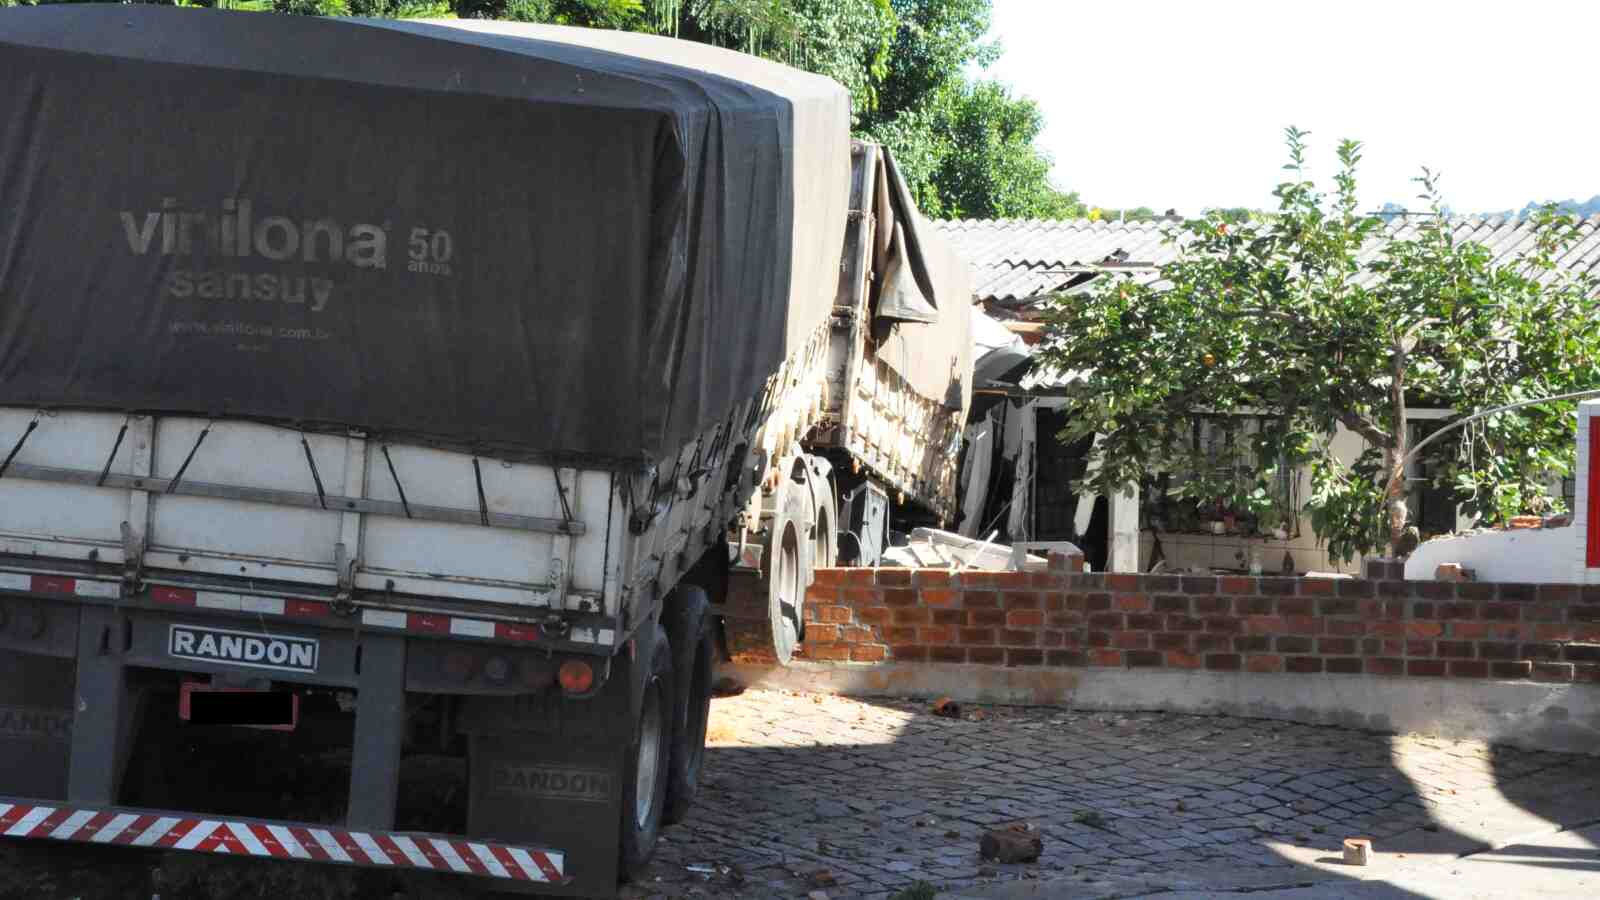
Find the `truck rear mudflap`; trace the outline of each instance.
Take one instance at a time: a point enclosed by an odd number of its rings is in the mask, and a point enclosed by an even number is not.
[[[562,886],[574,880],[566,872],[567,854],[557,849],[413,832],[342,829],[319,824],[232,817],[214,817],[189,813],[75,804],[58,805],[27,799],[0,796],[0,835],[13,838],[37,838],[105,846],[187,851],[400,870],[409,869],[476,876],[505,881]]]

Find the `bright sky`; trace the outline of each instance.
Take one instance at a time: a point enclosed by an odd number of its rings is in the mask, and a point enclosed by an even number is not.
[[[1423,164],[1442,173],[1446,201],[1460,213],[1518,209],[1530,200],[1588,198],[1600,192],[1600,115],[1596,99],[1600,4],[1587,0],[1502,2],[1409,0],[1278,0],[1274,2],[1171,0],[994,0],[993,30],[1005,53],[987,73],[1040,102],[1048,123],[1042,142],[1055,160],[1055,180],[1094,206],[1151,208],[1193,214],[1208,206],[1269,207],[1284,157],[1280,131],[1290,123],[1309,131],[1316,175],[1331,174],[1338,139],[1354,137],[1366,145],[1361,177],[1363,208],[1375,209],[1387,200],[1411,205],[1417,192],[1409,180]]]

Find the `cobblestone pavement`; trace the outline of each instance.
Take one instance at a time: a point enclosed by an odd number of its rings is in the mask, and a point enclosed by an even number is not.
[[[891,897],[921,881],[945,891],[1011,879],[1100,878],[1199,868],[1237,871],[1297,865],[1281,847],[1334,850],[1346,836],[1370,836],[1382,848],[1387,837],[1471,818],[1475,804],[1517,804],[1518,786],[1567,782],[1588,791],[1600,784],[1600,760],[1421,737],[1398,737],[1345,729],[1236,718],[1163,714],[1078,713],[1054,708],[966,707],[960,720],[932,716],[924,702],[862,701],[823,695],[754,691],[714,702],[703,796],[687,823],[668,829],[650,879],[624,896],[802,897],[820,887],[830,897]],[[1038,864],[999,866],[981,861],[976,846],[986,827],[1022,820],[1037,826],[1045,849]]]

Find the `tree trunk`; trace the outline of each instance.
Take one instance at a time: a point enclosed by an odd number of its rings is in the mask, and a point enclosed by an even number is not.
[[[1392,355],[1391,403],[1394,415],[1390,446],[1385,449],[1385,462],[1389,476],[1384,495],[1384,502],[1389,523],[1389,546],[1391,557],[1400,555],[1399,546],[1406,528],[1408,516],[1405,479],[1405,459],[1408,448],[1407,409],[1404,394],[1404,377],[1407,353],[1401,339],[1397,336]]]

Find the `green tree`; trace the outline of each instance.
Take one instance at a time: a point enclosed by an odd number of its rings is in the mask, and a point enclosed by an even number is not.
[[[937,194],[936,210],[950,218],[1006,218],[1015,217],[1066,218],[1081,217],[1086,213],[1076,194],[1066,194],[1054,189],[1049,180],[1050,160],[1034,146],[1043,125],[1043,117],[1034,101],[1013,96],[1005,86],[991,80],[963,86],[948,99],[933,122],[943,144],[930,178],[932,192]]]
[[[1600,288],[1593,276],[1560,270],[1554,261],[1575,236],[1575,221],[1547,210],[1540,216],[1536,242],[1516,259],[1496,262],[1482,245],[1458,239],[1447,216],[1423,216],[1371,253],[1385,230],[1381,218],[1357,214],[1356,175],[1362,145],[1341,142],[1331,193],[1321,193],[1306,173],[1305,133],[1288,128],[1289,178],[1276,188],[1277,213],[1255,219],[1217,210],[1172,230],[1183,251],[1152,283],[1110,282],[1094,293],[1057,304],[1042,359],[1059,370],[1085,372],[1065,439],[1099,433],[1097,485],[1109,491],[1166,473],[1190,473],[1180,493],[1270,515],[1278,477],[1309,465],[1313,487],[1307,506],[1313,528],[1337,559],[1396,545],[1406,524],[1403,461],[1409,449],[1406,408],[1423,402],[1463,413],[1600,386]],[[1470,512],[1489,522],[1557,505],[1546,489],[1551,477],[1569,471],[1573,453],[1572,404],[1550,403],[1495,416],[1425,450],[1437,485],[1456,489]],[[1259,433],[1235,435],[1251,466],[1217,482],[1217,461],[1193,447],[1190,422],[1200,413],[1265,415]],[[1337,457],[1329,446],[1339,426],[1362,437],[1365,449],[1355,461]],[[1431,209],[1443,210],[1433,173],[1418,178]]]

